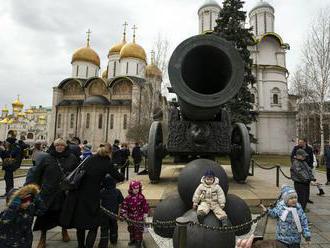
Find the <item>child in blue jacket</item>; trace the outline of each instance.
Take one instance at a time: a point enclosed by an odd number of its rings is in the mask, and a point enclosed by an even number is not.
[[[282,187],[281,196],[279,201],[274,208],[270,208],[266,209],[262,204],[261,206],[266,213],[272,218],[277,219],[276,236],[276,240],[280,242],[285,245],[289,248],[296,248],[300,247],[301,239],[302,235],[308,243],[311,239],[311,233],[308,226],[308,221],[306,216],[301,206],[297,201],[297,192],[291,187],[286,185]]]
[[[11,196],[7,198],[7,207],[0,215],[0,247],[3,248],[31,248],[33,239],[32,229],[32,225],[34,218],[34,216],[43,214],[47,208],[45,206],[39,197],[39,189],[37,185],[29,184],[13,192],[14,190],[11,191]]]

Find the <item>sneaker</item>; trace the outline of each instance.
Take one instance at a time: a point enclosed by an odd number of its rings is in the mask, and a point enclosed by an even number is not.
[[[307,199],[307,203],[314,204],[314,202],[309,199],[308,201]]]
[[[321,196],[325,194],[324,190],[320,188],[319,191],[319,193],[317,195]]]

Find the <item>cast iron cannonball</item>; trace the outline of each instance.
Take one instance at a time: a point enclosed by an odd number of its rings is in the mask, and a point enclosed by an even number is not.
[[[187,224],[187,233],[186,248],[235,248],[235,236],[234,232],[222,232],[215,230],[208,229],[201,227],[197,225],[191,225]],[[212,211],[204,218],[203,224],[212,227],[220,227],[221,225],[220,221],[216,218]],[[197,222],[197,215],[196,210],[191,209],[182,216],[186,218],[190,221]],[[179,248],[178,231],[178,227],[176,227],[174,232],[173,239],[173,244],[174,248]]]
[[[207,169],[212,169],[217,177],[219,178],[219,184],[223,190],[225,194],[227,194],[229,185],[228,184],[228,178],[224,169],[218,164],[214,161],[206,159],[198,159],[190,162],[186,166],[181,172],[178,179],[178,191],[182,199],[188,207],[192,207],[192,198],[194,193],[196,189],[200,183],[202,177]]]
[[[178,194],[176,194],[168,197],[160,202],[157,206],[154,212],[153,218],[154,224],[157,220],[160,221],[175,221],[176,219],[177,218],[181,216],[188,210],[184,203]],[[172,238],[175,227],[163,227],[156,225],[154,228],[155,233],[163,237],[170,238]]]
[[[226,198],[226,204],[224,210],[226,212],[229,219],[233,226],[239,225],[247,222],[251,220],[252,219],[251,212],[248,206],[244,200],[237,196],[232,194],[228,194]],[[234,233],[238,236],[243,235],[249,233],[250,229],[251,229],[251,225],[250,225],[240,230],[239,230]]]

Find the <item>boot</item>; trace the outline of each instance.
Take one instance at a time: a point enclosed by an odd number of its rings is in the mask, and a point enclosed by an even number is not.
[[[67,229],[62,229],[62,241],[65,242],[69,242],[70,241],[70,237],[68,233]]]
[[[46,234],[44,234],[42,233],[40,237],[39,244],[38,242],[37,248],[45,248],[46,246]]]
[[[325,194],[324,190],[321,188],[320,187],[319,192],[317,195],[321,196]]]
[[[137,248],[141,248],[142,246],[142,242],[143,241],[140,240],[136,241],[135,246]]]

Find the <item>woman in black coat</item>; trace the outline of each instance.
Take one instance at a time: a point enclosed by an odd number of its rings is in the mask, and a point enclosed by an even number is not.
[[[40,185],[41,190],[40,195],[46,206],[47,210],[45,214],[37,218],[34,227],[33,231],[41,230],[41,234],[38,248],[44,248],[46,245],[46,231],[60,225],[59,220],[65,198],[65,193],[61,190],[60,185],[64,175],[75,169],[78,164],[76,157],[70,152],[64,140],[60,138],[55,140],[53,145],[50,146],[48,153],[36,167],[33,176],[33,182]],[[62,232],[62,237],[65,242],[70,241],[70,239],[65,228]]]
[[[117,171],[113,166],[110,159],[111,149],[111,144],[105,144],[98,148],[97,154],[90,157],[87,159],[85,166],[86,173],[82,179],[78,190],[69,193],[67,208],[62,213],[61,219],[69,227],[77,229],[78,248],[92,248],[96,239],[97,229],[100,224],[101,215],[100,204],[100,195],[101,183],[108,173],[115,179],[118,181],[124,181],[124,176]],[[85,238],[85,230],[89,230],[86,240]]]

